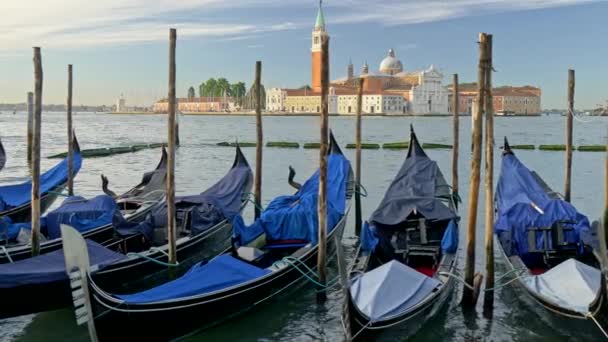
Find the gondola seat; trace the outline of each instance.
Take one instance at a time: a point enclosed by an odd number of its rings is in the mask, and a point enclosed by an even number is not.
[[[395,254],[402,256],[403,260],[406,264],[410,264],[415,259],[431,259],[433,266],[437,264],[441,253],[440,246],[441,238],[437,239],[439,230],[429,225],[425,218],[406,220],[406,227],[405,232],[396,232],[391,239],[391,243],[395,249]]]
[[[569,258],[576,257],[578,253],[578,243],[567,242],[565,237],[568,232],[574,231],[573,227],[565,225],[571,222],[556,222],[550,227],[531,227],[527,229],[528,247],[528,252],[534,255],[542,255],[543,264],[550,268]],[[542,247],[537,246],[537,238],[539,234],[542,236]]]

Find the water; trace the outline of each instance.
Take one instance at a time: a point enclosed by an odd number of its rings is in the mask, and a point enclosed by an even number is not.
[[[293,292],[264,304],[241,316],[186,339],[190,341],[283,341],[342,340],[340,320],[341,291],[333,290],[328,294],[329,300],[324,306],[316,306],[314,290],[305,284]],[[414,337],[414,341],[513,341],[576,340],[575,336],[563,335],[545,323],[517,299],[521,294],[510,286],[497,291],[493,320],[481,316],[481,299],[477,315],[463,315],[458,302],[461,296],[460,286],[449,303],[433,321],[428,322]],[[221,177],[230,168],[234,155],[234,149],[214,146],[219,141],[255,141],[255,117],[232,117],[186,116],[180,118],[181,147],[177,152],[177,167],[176,182],[178,194],[198,193]],[[137,116],[79,113],[74,115],[74,126],[83,149],[99,147],[166,141],[166,117],[159,115]],[[99,176],[103,172],[110,180],[111,188],[118,193],[128,189],[139,181],[143,172],[153,169],[160,158],[159,148],[109,157],[85,160],[75,182],[75,191],[77,195],[91,196],[99,193],[101,184]],[[0,321],[0,341],[38,341],[42,340],[87,341],[86,329],[76,326],[72,312],[67,309],[36,315],[31,315]],[[379,143],[408,140],[409,124],[413,124],[421,142],[451,143],[452,122],[450,118],[432,117],[371,117],[363,119],[363,141]],[[312,173],[318,164],[318,150],[268,148],[264,150],[263,201],[266,205],[275,196],[293,193],[287,182],[288,166],[292,165],[298,172],[296,179],[302,181]],[[604,153],[573,153],[572,201],[577,207],[592,218],[598,217],[603,206],[603,191]],[[501,144],[503,136],[508,136],[511,144],[564,144],[564,118],[559,116],[543,116],[530,118],[495,118],[495,133],[497,144]],[[363,203],[363,217],[369,217],[404,159],[404,151],[364,150],[362,181],[369,194]],[[24,113],[2,113],[0,117],[0,134],[8,155],[7,167],[0,174],[0,183],[16,182],[27,177],[25,146],[26,122]],[[266,141],[284,141],[311,142],[318,141],[318,119],[313,117],[264,117],[264,135]],[[532,169],[536,169],[553,188],[559,191],[563,189],[565,154],[561,152],[517,151],[517,156]],[[46,156],[64,151],[66,147],[66,126],[63,113],[45,113],[42,128],[42,155]],[[463,217],[462,227],[466,227],[466,221],[470,160],[470,118],[462,117],[460,130],[461,146],[459,167],[461,195],[465,201],[460,212]],[[607,117],[585,122],[575,121],[575,145],[605,143]],[[354,118],[331,117],[330,124],[342,146],[354,141]],[[449,183],[451,175],[451,150],[427,150],[429,156],[437,161]],[[348,258],[354,254],[354,211],[351,211],[343,242]],[[477,270],[483,271],[483,225],[479,224],[477,232]],[[248,147],[243,151],[253,167],[255,160],[255,150]],[[42,170],[48,169],[59,160],[42,159]],[[500,166],[499,153],[496,149],[496,180]],[[251,206],[246,209],[246,219],[251,220],[253,210]],[[346,155],[354,162],[354,150],[345,150]],[[505,268],[500,262],[497,266],[497,277]],[[480,209],[484,202],[483,189],[480,193]],[[484,223],[481,209],[477,223]],[[461,248],[459,266],[464,265]],[[465,241],[463,228],[461,228],[461,242]]]

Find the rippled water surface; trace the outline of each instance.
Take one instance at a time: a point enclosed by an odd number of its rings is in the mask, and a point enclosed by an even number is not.
[[[298,288],[231,320],[191,337],[187,341],[282,341],[339,340],[343,337],[340,321],[341,292],[333,289],[325,306],[316,305],[314,289],[306,283]],[[458,304],[461,294],[460,286],[448,304],[434,319],[423,326],[413,339],[417,341],[539,341],[579,340],[574,336],[561,332],[546,323],[518,299],[523,294],[508,286],[497,291],[493,319],[486,319],[480,314],[463,314]],[[177,194],[189,194],[201,192],[224,174],[231,165],[234,154],[233,148],[216,147],[215,143],[223,141],[255,141],[255,118],[248,116],[185,116],[180,118],[180,133],[182,145],[177,152]],[[165,141],[166,135],[166,115],[127,116],[103,114],[77,113],[74,118],[77,135],[83,149]],[[82,168],[75,181],[76,195],[91,196],[100,193],[100,174],[104,173],[110,180],[112,189],[117,192],[125,191],[138,182],[143,172],[154,168],[160,157],[160,149],[155,149],[107,157],[84,160]],[[0,341],[87,341],[86,329],[76,326],[72,312],[66,309],[35,315],[31,315],[0,321]],[[363,118],[363,141],[381,143],[407,140],[411,123],[422,142],[452,143],[452,123],[450,118],[434,117]],[[318,165],[318,150],[265,148],[264,153],[263,178],[263,201],[265,205],[275,196],[293,193],[286,181],[289,164],[298,171],[298,181],[307,178]],[[573,153],[573,203],[592,219],[598,217],[603,206],[603,153]],[[503,136],[508,136],[512,144],[564,144],[564,118],[560,116],[544,116],[529,118],[496,118],[495,135],[499,146]],[[369,194],[363,201],[363,217],[371,214],[405,157],[405,151],[364,150],[362,181]],[[0,118],[0,136],[9,156],[6,167],[0,174],[0,184],[23,180],[27,175],[25,146],[26,124],[24,113],[1,113]],[[318,119],[313,117],[264,117],[264,136],[266,141],[315,142],[319,136]],[[529,167],[538,171],[549,185],[558,191],[563,189],[565,156],[564,152],[517,151],[517,155]],[[66,126],[63,113],[43,113],[42,152],[43,157],[66,150]],[[461,208],[462,227],[466,227],[466,219],[470,161],[470,118],[464,116],[461,120],[460,179],[461,195],[465,202]],[[595,118],[575,121],[575,145],[605,143],[607,118]],[[354,141],[354,118],[330,117],[330,125],[342,145]],[[451,176],[451,150],[427,150],[428,155],[438,162],[449,183]],[[343,242],[349,260],[354,253],[354,212],[351,211]],[[479,225],[477,231],[477,270],[483,269],[483,226]],[[255,161],[255,150],[247,147],[244,151],[252,166]],[[57,160],[42,158],[42,171],[55,164]],[[500,167],[499,152],[497,148],[495,167],[497,180]],[[246,210],[246,219],[251,220],[253,209],[250,205]],[[498,257],[497,276],[505,269]],[[345,150],[348,157],[354,162],[354,150]],[[480,203],[483,208],[484,196],[481,190]],[[477,222],[484,222],[481,210]],[[465,241],[463,228],[461,228],[461,242]],[[461,247],[459,265],[463,264]]]

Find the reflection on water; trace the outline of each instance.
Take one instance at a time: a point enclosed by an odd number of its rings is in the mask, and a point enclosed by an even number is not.
[[[270,341],[340,340],[342,336],[340,317],[342,294],[337,288],[328,293],[329,301],[323,306],[316,306],[314,289],[306,283],[297,289],[257,307],[250,312],[188,338],[189,341],[249,341],[253,340]],[[557,332],[529,310],[518,298],[522,294],[511,287],[497,290],[493,320],[482,318],[480,306],[477,314],[463,314],[458,303],[461,293],[460,286],[446,307],[412,339],[418,341],[531,341],[576,339]],[[233,117],[185,116],[180,118],[181,146],[177,152],[177,194],[199,193],[222,176],[231,165],[234,155],[234,149],[214,146],[219,141],[255,141],[255,117]],[[123,116],[103,114],[74,114],[74,126],[83,149],[164,141],[166,134],[166,117],[161,115],[137,116]],[[160,157],[160,149],[155,149],[108,157],[85,160],[75,182],[75,191],[77,195],[90,196],[100,193],[100,176],[102,172],[110,179],[112,189],[117,192],[127,190],[139,181],[142,173],[153,168]],[[76,327],[71,310],[58,311],[0,321],[0,340],[37,341],[44,340],[87,341],[86,329]],[[381,143],[407,140],[411,122],[422,142],[452,143],[450,118],[432,117],[397,118],[375,117],[363,119],[363,141]],[[310,175],[318,164],[318,150],[268,148],[264,150],[263,181],[263,201],[266,205],[275,196],[294,192],[287,182],[288,166],[292,165],[298,172],[296,179],[301,181]],[[560,144],[564,142],[564,118],[556,115],[530,118],[495,118],[495,134],[498,146],[507,135],[512,144]],[[598,217],[602,206],[603,154],[574,152],[572,202],[592,219]],[[364,150],[362,181],[369,194],[362,204],[364,218],[370,215],[403,161],[404,151]],[[25,146],[26,124],[24,113],[10,114],[0,114],[0,132],[8,157],[6,168],[0,174],[0,183],[15,182],[27,176]],[[264,134],[266,141],[318,142],[318,119],[313,117],[264,117]],[[531,168],[536,169],[553,188],[560,192],[564,185],[564,152],[517,151],[517,156]],[[65,151],[66,146],[64,113],[45,113],[42,128],[42,156]],[[575,122],[575,145],[605,143],[607,118],[585,123]],[[461,198],[468,199],[470,131],[470,118],[464,116],[461,120],[460,180]],[[342,145],[354,141],[354,118],[331,117],[330,125]],[[427,150],[429,156],[437,161],[447,179],[451,176],[451,150]],[[351,213],[343,241],[346,255],[353,257],[356,240],[353,236],[353,211]],[[483,271],[483,216],[480,212],[477,239],[477,269]],[[253,168],[255,160],[255,150],[247,147],[244,151]],[[59,160],[42,159],[42,171],[49,168]],[[497,180],[500,167],[500,154],[497,149],[495,167]],[[246,208],[246,219],[251,220],[253,209]],[[354,158],[354,150],[344,150],[348,158]],[[467,212],[467,202],[461,206],[461,216]],[[481,190],[479,204],[483,208],[484,198]],[[496,272],[501,273],[504,268],[499,262]],[[466,227],[466,217],[462,217],[462,227]],[[459,264],[463,268],[462,249]],[[331,272],[336,273],[336,266],[332,264]],[[464,242],[464,228],[460,239]]]

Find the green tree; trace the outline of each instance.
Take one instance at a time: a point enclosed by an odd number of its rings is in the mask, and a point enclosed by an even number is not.
[[[312,90],[311,86],[309,85],[305,85],[303,86],[302,86],[298,89],[303,89]]]
[[[231,93],[230,84],[226,78],[218,78],[215,92],[215,96],[221,97],[225,95],[227,96],[231,96],[230,91]]]
[[[213,78],[209,78],[205,83],[204,88],[204,95],[202,96],[209,96],[207,97],[216,96],[217,88],[217,80]]]
[[[188,90],[188,99],[191,99],[195,97],[196,95],[195,96],[195,91],[194,87],[191,86]]]
[[[231,85],[231,96],[233,96],[238,104],[241,105],[246,94],[246,87],[244,82],[238,82]]]

